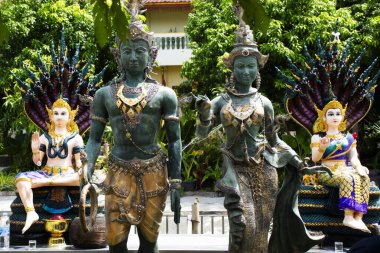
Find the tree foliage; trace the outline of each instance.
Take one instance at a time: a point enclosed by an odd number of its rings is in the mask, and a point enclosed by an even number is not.
[[[109,38],[111,38],[113,31],[116,32],[121,39],[125,39],[129,28],[128,24],[129,24],[130,17],[126,9],[125,0],[90,0],[93,5],[93,10],[95,29],[95,35],[97,40],[101,47],[105,46]]]
[[[269,26],[270,20],[270,18],[267,13],[262,3],[262,1],[258,0],[240,0],[239,2],[245,11],[243,18],[247,24],[254,24],[253,29],[266,33],[267,30]],[[233,0],[235,4],[239,0]]]
[[[361,0],[284,0],[238,0],[245,9],[244,19],[254,31],[254,35],[261,52],[270,56],[267,64],[260,72],[262,81],[260,91],[268,96],[273,102],[276,112],[284,112],[282,101],[285,93],[284,85],[276,75],[275,66],[283,70],[288,69],[288,57],[301,69],[304,64],[304,44],[308,49],[311,55],[315,55],[317,40],[320,39],[322,45],[326,45],[331,40],[336,21],[339,21],[340,43],[341,50],[347,45],[348,40],[352,38],[351,60],[357,56],[363,48],[367,49],[362,62],[362,68],[366,68],[377,55],[380,50],[380,4],[378,0],[371,0],[367,1]],[[211,1],[195,0],[193,4],[193,10],[190,15],[186,30],[192,42],[193,54],[192,58],[183,65],[182,75],[187,78],[189,83],[196,88],[198,93],[210,95],[213,90],[223,88],[225,77],[228,73],[221,63],[220,58],[225,52],[229,52],[233,43],[234,31],[237,23],[231,10],[231,6],[235,0],[215,0]],[[256,2],[262,6],[262,10],[270,19],[267,29],[258,26],[253,22],[255,15],[262,15],[253,7],[252,2]],[[375,102],[371,112],[379,110],[380,95],[378,91],[375,96]],[[289,124],[289,130],[298,129],[296,124]],[[378,127],[377,130],[372,132],[378,135]]]
[[[189,16],[185,30],[191,42],[190,45],[193,51],[192,57],[189,61],[185,62],[182,68],[182,74],[194,87],[198,93],[211,95],[212,89],[218,87],[223,87],[225,80],[225,76],[228,71],[223,64],[221,59],[224,53],[232,48],[234,37],[234,33],[237,27],[238,22],[234,14],[232,7],[232,2],[228,0],[214,0],[210,1],[198,0],[192,0],[193,11]]]
[[[379,51],[380,27],[379,4],[377,0],[351,2],[343,0],[338,3],[334,0],[289,0],[285,1],[279,0],[239,0],[240,4],[245,8],[245,20],[254,30],[254,34],[261,52],[270,55],[267,65],[261,70],[262,80],[262,92],[267,93],[275,89],[279,90],[285,87],[276,76],[274,66],[286,70],[288,57],[299,66],[304,66],[304,44],[308,47],[311,52],[315,52],[316,39],[320,38],[322,45],[326,44],[331,38],[337,20],[338,21],[342,49],[346,44],[349,38],[353,38],[352,58],[364,47],[368,48],[363,64],[368,64],[370,59],[375,58],[375,52]],[[221,66],[220,57],[231,49],[233,38],[235,19],[230,7],[234,0],[216,0],[210,1],[194,0],[193,5],[193,11],[190,15],[186,31],[189,35],[194,53],[189,62],[185,63],[182,74],[193,84],[199,83],[198,88],[202,93],[209,94],[213,88],[220,87],[224,82],[225,69]],[[253,2],[262,7],[262,10],[270,19],[267,29],[259,29],[252,21],[256,15],[262,16],[254,7]],[[279,104],[282,100],[283,92],[271,93],[271,99]]]
[[[11,71],[24,80],[28,80],[27,74],[23,67],[26,66],[37,73],[35,68],[39,51],[44,62],[49,66],[50,58],[50,45],[53,40],[57,46],[61,31],[64,26],[66,37],[66,42],[73,51],[77,42],[81,43],[81,47],[82,59],[87,59],[96,54],[96,44],[89,38],[93,37],[93,21],[88,4],[80,3],[83,1],[64,1],[38,0],[34,1],[22,0],[15,1],[5,0],[2,4],[2,12],[5,23],[9,31],[9,38],[8,43],[4,44],[0,47],[0,64],[2,67],[0,71],[1,94],[3,98],[1,105],[1,110],[4,116],[0,121],[3,130],[12,129],[12,131],[23,128],[29,131],[33,126],[24,123],[28,121],[21,109],[22,107],[21,95],[15,81],[11,75]]]
[[[1,115],[0,122],[0,153],[6,153],[12,155],[25,155],[30,153],[30,132],[36,129],[23,112],[21,95],[15,79],[11,76],[11,71],[23,80],[29,81],[24,65],[38,74],[37,64],[38,52],[40,52],[42,60],[48,68],[51,61],[50,45],[52,41],[58,49],[60,34],[63,28],[65,29],[66,43],[70,51],[66,53],[69,57],[73,56],[76,44],[80,42],[80,64],[84,64],[91,59],[95,64],[91,66],[93,72],[98,72],[113,59],[110,53],[98,49],[94,34],[94,23],[91,11],[92,7],[89,2],[78,0],[37,0],[33,1],[25,0],[2,0],[1,5],[1,18],[9,33],[8,41],[0,45],[0,80],[1,88],[0,92],[2,99],[0,103],[0,111]],[[20,168],[30,168],[31,164],[26,162],[31,159],[13,159],[14,165]]]
[[[9,37],[9,33],[8,29],[5,24],[2,18],[3,14],[2,16],[1,9],[1,1],[0,3],[0,45],[7,42]]]

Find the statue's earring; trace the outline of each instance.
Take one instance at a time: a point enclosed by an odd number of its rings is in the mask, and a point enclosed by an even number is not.
[[[339,131],[342,132],[346,130],[346,121],[342,119],[342,120],[339,125],[338,128]]]
[[[261,83],[261,76],[259,70],[256,75],[256,78],[254,82],[255,82],[256,88],[258,90],[259,90]]]
[[[321,129],[322,127],[321,131],[323,132],[327,132],[328,128],[328,126],[325,118],[326,117],[322,118],[322,125]]]
[[[231,88],[235,88],[236,80],[234,74],[235,73],[232,73],[229,80],[229,85],[227,85]]]

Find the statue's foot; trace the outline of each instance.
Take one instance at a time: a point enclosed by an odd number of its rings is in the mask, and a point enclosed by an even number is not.
[[[344,216],[343,225],[351,228],[361,230],[362,228],[357,220],[355,220],[353,216],[349,215]]]
[[[39,218],[38,214],[34,211],[31,211],[27,212],[27,215],[26,219],[25,224],[22,230],[22,234],[23,234],[30,228],[33,223],[39,220]]]
[[[362,220],[358,220],[360,221],[357,220],[357,221],[360,227],[360,230],[366,233],[371,233],[371,232]]]

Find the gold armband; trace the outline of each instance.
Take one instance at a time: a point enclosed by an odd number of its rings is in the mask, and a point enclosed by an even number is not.
[[[35,211],[35,210],[34,206],[27,206],[29,207],[25,207],[25,210],[26,212]]]
[[[326,151],[324,149],[318,148],[318,152],[323,153]]]
[[[181,179],[170,179],[169,181],[170,185],[170,189],[175,189],[179,190],[181,189],[181,185],[182,181]]]
[[[311,148],[318,147],[319,148],[320,147],[320,143],[318,142],[312,142],[310,145]]]
[[[170,179],[169,182],[169,183],[173,184],[171,183],[182,183],[182,180],[180,179]]]
[[[102,117],[97,116],[93,114],[90,114],[90,119],[93,120],[98,121],[98,122],[106,124],[107,123],[107,119]]]
[[[165,118],[164,116],[164,121],[174,121],[179,122],[180,121],[179,117],[175,116],[166,116]]]

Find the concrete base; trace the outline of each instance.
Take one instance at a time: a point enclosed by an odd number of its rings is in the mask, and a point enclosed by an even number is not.
[[[195,234],[191,235],[177,234],[164,234],[159,236],[158,243],[160,253],[206,253],[210,252],[215,253],[227,253],[228,245],[228,235]],[[67,253],[67,252],[84,253],[92,252],[101,253],[108,253],[108,248],[100,249],[91,249],[85,250],[76,248],[70,245],[60,248],[54,247],[56,248],[41,247],[39,244],[35,252]],[[129,253],[136,253],[139,245],[138,236],[136,235],[130,235],[128,243]],[[31,253],[27,246],[16,246],[9,249],[0,249],[0,252],[16,252]],[[314,248],[307,252],[310,253],[328,253],[335,252],[333,248],[322,249]]]

